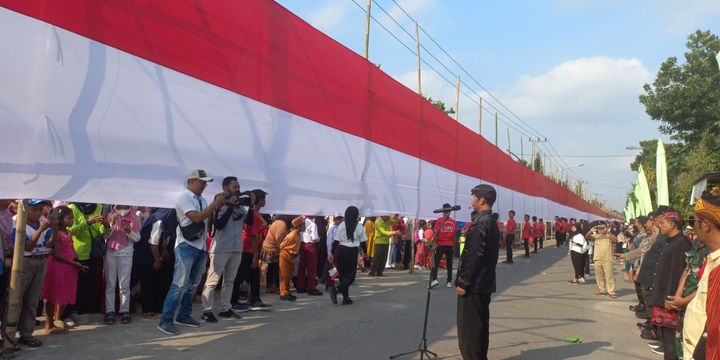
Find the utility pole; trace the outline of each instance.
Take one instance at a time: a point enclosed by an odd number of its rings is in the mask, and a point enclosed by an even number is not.
[[[536,148],[535,138],[531,138],[532,147],[531,164],[532,165],[531,167],[533,171],[537,171],[535,164]]]
[[[523,160],[524,160],[524,149],[523,138],[521,134],[520,136],[520,145],[521,149],[520,154],[520,159]]]
[[[367,5],[366,18],[365,39],[365,44],[364,55],[365,59],[369,59],[369,44],[370,30],[371,12],[371,8],[372,0],[368,0]]]

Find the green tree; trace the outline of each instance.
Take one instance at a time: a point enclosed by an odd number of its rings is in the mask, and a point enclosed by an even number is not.
[[[534,158],[533,170],[536,171],[543,173],[544,173],[543,164],[541,156],[542,155],[538,152],[536,155],[535,160]]]
[[[716,54],[720,51],[720,38],[709,31],[697,31],[688,36],[687,50],[684,54],[684,62],[680,63],[674,55],[663,62],[653,83],[644,85],[644,94],[638,98],[652,119],[660,122],[659,130],[679,142],[665,145],[668,164],[668,179],[671,205],[688,215],[690,211],[689,199],[692,185],[704,172],[720,170],[720,89],[720,75],[716,58]],[[640,142],[642,150],[630,167],[635,171],[642,164],[648,178],[653,200],[657,197],[655,186],[655,163],[656,139]]]
[[[659,128],[661,132],[672,136],[672,138],[687,143],[700,142],[706,135],[715,136],[720,135],[720,75],[716,58],[716,54],[720,51],[720,38],[709,31],[697,31],[689,35],[686,45],[689,50],[684,53],[685,62],[681,64],[675,56],[671,56],[663,62],[653,83],[644,85],[645,94],[640,95],[639,99],[652,119],[661,122]]]
[[[455,112],[455,111],[451,106],[448,110],[444,102],[440,100],[436,100],[429,96],[424,96],[423,94],[423,98],[425,99],[437,108],[442,111],[446,114],[448,115],[456,113]]]

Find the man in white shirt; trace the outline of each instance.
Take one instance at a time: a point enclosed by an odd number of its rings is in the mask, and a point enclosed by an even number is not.
[[[300,256],[297,283],[298,292],[303,293],[307,292],[309,295],[318,296],[322,296],[322,293],[316,289],[317,283],[316,275],[317,271],[317,244],[320,239],[317,227],[311,216],[305,218],[305,230],[302,234],[302,243],[300,247]]]
[[[172,336],[179,333],[173,321],[178,305],[180,309],[174,322],[191,327],[199,327],[200,323],[191,316],[193,296],[205,270],[207,227],[207,220],[213,212],[225,204],[229,194],[221,193],[216,196],[213,202],[208,205],[202,194],[208,182],[214,180],[203,170],[194,170],[187,177],[187,189],[181,194],[176,203],[177,218],[179,223],[176,233],[175,256],[176,258],[173,277],[173,282],[166,296],[163,307],[163,313],[158,328],[162,332]]]

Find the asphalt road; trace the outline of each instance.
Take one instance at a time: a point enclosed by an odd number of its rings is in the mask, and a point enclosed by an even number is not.
[[[386,359],[390,355],[416,349],[421,337],[428,272],[409,273],[389,270],[384,278],[369,278],[362,273],[350,291],[355,303],[349,306],[332,305],[327,296],[313,297],[300,294],[297,303],[280,302],[276,295],[265,295],[263,300],[274,305],[273,311],[244,313],[242,319],[222,320],[216,324],[205,324],[199,329],[180,327],[181,335],[172,337],[156,331],[157,321],[143,320],[138,313],[131,325],[104,326],[100,315],[84,316],[90,324],[81,326],[64,335],[38,335],[45,345],[37,349],[23,349],[17,356],[26,359],[228,359],[356,359],[363,360]],[[650,353],[645,341],[639,338],[634,316],[628,310],[628,305],[633,304],[634,290],[617,272],[618,301],[593,295],[595,287],[593,280],[580,286],[567,284],[572,272],[565,249],[549,247],[527,260],[518,256],[514,265],[498,264],[498,293],[493,296],[491,307],[490,359],[653,359],[659,357]],[[445,288],[444,283],[432,292],[428,331],[429,347],[443,359],[460,359],[455,329],[456,299],[454,289]],[[582,344],[564,342],[567,337],[581,337]],[[200,308],[196,305],[195,314],[199,320]],[[446,277],[441,269],[440,279]]]

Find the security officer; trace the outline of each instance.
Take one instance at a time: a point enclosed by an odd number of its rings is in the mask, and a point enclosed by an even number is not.
[[[481,184],[471,189],[472,199],[472,207],[477,212],[467,232],[464,251],[461,256],[455,283],[458,297],[457,312],[457,323],[459,347],[464,360],[476,360],[487,359],[487,355],[489,343],[489,306],[492,293],[496,291],[496,275],[495,271],[498,258],[498,246],[499,230],[496,222],[492,217],[491,209],[496,199],[496,190],[488,185]]]

